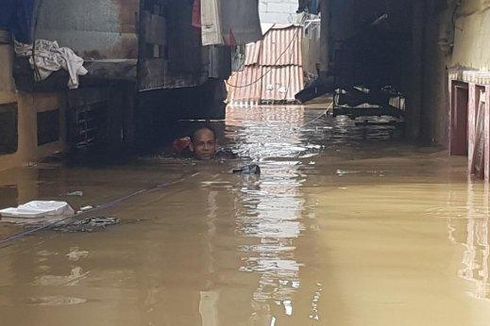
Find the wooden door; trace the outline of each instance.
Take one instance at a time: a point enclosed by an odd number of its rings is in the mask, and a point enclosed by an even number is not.
[[[452,89],[452,99],[450,115],[450,155],[468,155],[468,85],[465,83],[453,82]]]

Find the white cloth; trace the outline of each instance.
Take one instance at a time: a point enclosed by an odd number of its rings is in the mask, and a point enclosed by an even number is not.
[[[202,42],[204,46],[211,45],[236,45],[245,44],[258,41],[262,38],[258,6],[258,0],[201,0],[201,15],[202,37]]]
[[[33,49],[32,45],[15,42],[15,51],[18,56],[27,57],[32,67],[36,70],[35,75],[36,82],[37,81],[43,80],[49,77],[52,73],[61,69],[68,71],[70,78],[68,82],[68,87],[71,89],[75,89],[79,87],[79,76],[85,75],[89,72],[83,67],[84,60],[80,57],[76,55],[72,49],[64,47],[60,47],[56,41],[52,41],[39,39],[35,43],[35,63],[33,56]]]

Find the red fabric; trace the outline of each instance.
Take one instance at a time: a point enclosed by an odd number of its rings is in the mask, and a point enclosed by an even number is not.
[[[196,28],[202,28],[201,17],[201,0],[195,0],[194,2],[192,16],[192,26]]]
[[[226,43],[230,47],[236,47],[237,45],[236,39],[233,33],[232,29],[230,29],[229,34],[229,38]]]
[[[176,154],[180,154],[186,150],[188,150],[191,143],[191,141],[190,137],[183,137],[185,138],[181,138],[174,141],[172,145],[172,151]]]

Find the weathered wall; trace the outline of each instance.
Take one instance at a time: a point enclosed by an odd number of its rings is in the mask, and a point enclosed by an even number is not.
[[[455,35],[454,50],[451,62],[452,66],[458,65],[470,68],[487,71],[490,70],[490,0],[465,0],[458,11],[455,22]]]
[[[422,104],[421,108],[419,138],[423,143],[446,145],[448,138],[448,105],[449,107],[448,78],[447,69],[449,57],[441,50],[439,43],[441,39],[441,32],[447,26],[448,22],[447,10],[435,14],[434,19],[428,19],[425,31],[425,36],[423,40],[423,55],[422,66],[423,70],[422,81],[423,88],[420,95]],[[418,78],[413,82],[418,82]]]
[[[420,63],[422,70],[422,80],[412,75],[412,83],[421,85],[409,94],[409,110],[410,118],[409,129],[411,138],[418,138],[425,142],[448,146],[449,110],[448,68],[459,67],[481,71],[488,71],[490,64],[490,4],[490,0],[466,0],[458,8],[455,1],[448,1],[448,6],[439,9],[431,6],[432,1],[426,1],[424,5],[423,27],[414,38],[414,43],[419,41],[422,48]],[[421,21],[414,20],[414,26],[418,26]],[[412,60],[418,61],[412,52]],[[452,53],[450,50],[452,44]]]
[[[14,82],[12,76],[12,70],[13,54],[12,47],[8,44],[0,44],[0,100],[0,104],[15,102],[16,100],[15,87]]]
[[[25,164],[32,161],[36,161],[42,158],[64,150],[65,146],[65,111],[63,103],[63,96],[56,94],[25,94],[23,93],[18,95],[18,149],[16,153],[7,155],[0,155],[0,170],[4,170]],[[37,113],[53,110],[54,109],[60,109],[60,137],[59,141],[40,146],[38,146],[37,129]]]
[[[35,38],[42,38],[58,41],[60,45],[72,48],[84,57],[98,59],[136,59],[138,54],[137,25],[139,6],[139,0],[43,0],[39,8],[39,15]]]
[[[321,56],[320,43],[319,39],[315,38],[311,38],[305,37],[302,42],[303,60],[303,67],[305,71],[313,75],[317,75],[317,66],[321,61]]]
[[[12,76],[13,52],[11,44],[0,44],[0,85],[0,104],[17,103],[18,115],[18,150],[15,154],[0,155],[0,171],[24,164],[30,161],[34,161],[63,149],[65,144],[64,131],[64,109],[63,96],[56,94],[37,94],[17,93]],[[37,113],[55,109],[60,109],[60,140],[56,142],[40,146],[37,145],[38,141],[37,136]]]

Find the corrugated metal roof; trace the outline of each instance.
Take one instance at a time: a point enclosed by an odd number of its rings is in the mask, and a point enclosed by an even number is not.
[[[290,26],[285,28],[273,28],[265,35],[261,45],[262,47],[259,64],[268,66],[303,65],[301,49],[302,37],[302,27],[298,26]]]
[[[251,65],[255,65],[259,63],[259,59],[262,42],[263,41],[258,41],[255,43],[250,43],[246,45],[246,49],[245,64],[247,66]]]
[[[246,57],[244,69],[233,74],[228,81],[228,100],[232,103],[272,103],[277,102],[286,103],[296,102],[294,96],[304,88],[304,82],[302,52],[302,26],[288,25],[283,26],[275,25],[266,32],[264,40],[246,45]]]
[[[230,101],[251,102],[259,102],[261,98],[262,86],[262,68],[258,65],[246,67],[241,71],[234,73],[230,78],[227,83],[228,87],[228,98]]]

